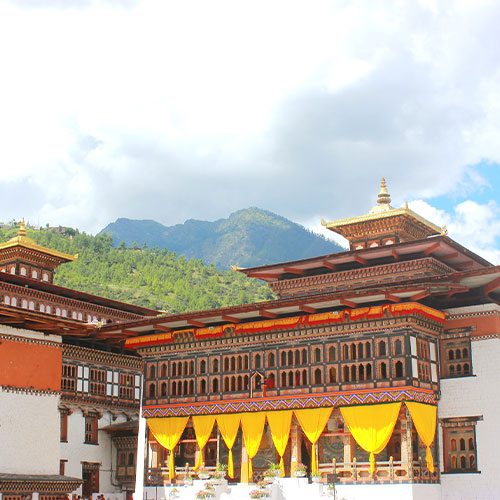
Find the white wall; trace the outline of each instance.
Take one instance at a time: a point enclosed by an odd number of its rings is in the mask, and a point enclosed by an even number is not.
[[[438,407],[438,418],[469,416],[483,416],[483,421],[477,422],[476,428],[478,473],[456,474],[445,474],[441,476],[442,492],[442,500],[475,499],[481,499],[488,500],[500,498],[500,476],[499,472],[500,456],[500,445],[497,438],[500,419],[500,397],[499,393],[500,379],[499,373],[500,359],[500,339],[491,339],[471,342],[472,354],[473,376],[453,379],[446,379],[441,381],[441,397]],[[439,428],[439,433],[441,456],[440,462],[442,463],[442,432]]]
[[[82,478],[82,462],[100,463],[99,488],[101,493],[109,493],[120,491],[119,487],[113,484],[116,473],[116,450],[112,444],[111,437],[106,431],[99,430],[98,435],[98,445],[84,443],[85,435],[85,418],[81,410],[77,409],[72,414],[68,416],[68,443],[60,443],[60,457],[67,460],[65,471],[66,476]],[[99,422],[98,428],[100,429],[114,423],[119,423],[126,420],[123,416],[118,417],[114,422],[109,412],[105,412]],[[77,491],[81,494],[81,488]]]

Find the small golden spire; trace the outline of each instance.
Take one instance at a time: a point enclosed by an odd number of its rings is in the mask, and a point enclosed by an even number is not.
[[[389,193],[388,193],[384,177],[382,177],[379,194],[378,193],[377,203],[380,204],[390,204],[391,200]]]
[[[18,236],[26,236],[26,228],[24,218],[23,216],[21,223],[19,227],[18,234]]]

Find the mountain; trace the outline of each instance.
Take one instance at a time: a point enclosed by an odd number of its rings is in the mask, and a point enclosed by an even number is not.
[[[106,233],[112,236],[116,246],[122,241],[129,247],[133,245],[164,248],[190,258],[200,259],[209,264],[214,264],[220,269],[229,269],[231,265],[247,267],[301,259],[341,251],[341,247],[321,236],[311,232],[302,226],[274,213],[257,208],[248,208],[233,213],[226,219],[222,219],[212,222],[191,219],[182,224],[168,227],[151,220],[134,220],[121,218],[105,227],[100,234]]]
[[[201,260],[185,258],[167,250],[114,248],[111,236],[104,234],[96,236],[88,235],[70,227],[63,230],[28,230],[28,236],[43,246],[71,254],[78,254],[78,259],[60,266],[55,270],[54,281],[57,285],[146,307],[176,313],[222,307],[272,299],[275,295],[266,284],[254,279],[250,279],[238,272],[217,270],[214,265],[205,266]],[[17,228],[0,228],[0,242],[6,241],[17,234]]]

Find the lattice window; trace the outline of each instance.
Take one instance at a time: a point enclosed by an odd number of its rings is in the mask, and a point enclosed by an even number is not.
[[[444,456],[444,472],[451,473],[455,473],[478,472],[477,465],[476,423],[483,417],[458,417],[444,419],[440,422],[443,428]]]
[[[98,444],[98,415],[94,414],[88,414],[85,418],[85,443],[90,444]]]
[[[453,377],[472,376],[472,370],[471,345],[469,336],[468,337],[445,339],[441,340],[442,356],[442,371],[443,377]]]
[[[76,366],[67,364],[63,364],[62,369],[61,390],[76,391],[76,379],[77,381],[76,372]]]
[[[129,400],[133,399],[134,393],[134,375],[124,373],[120,373],[120,381],[119,394],[120,398],[125,399],[129,399]]]
[[[101,369],[91,368],[90,371],[90,393],[96,395],[106,395],[106,370]]]
[[[60,412],[60,441],[63,442],[67,442],[68,440],[68,419],[69,411],[65,409],[61,409]]]

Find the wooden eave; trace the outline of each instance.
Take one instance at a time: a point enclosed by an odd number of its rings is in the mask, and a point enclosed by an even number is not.
[[[80,322],[75,321],[58,317],[50,317],[46,315],[24,309],[8,306],[0,305],[0,325],[7,325],[15,328],[19,328],[64,336],[81,336],[86,337],[92,334],[96,329],[91,325],[84,325]]]
[[[342,271],[359,268],[361,266],[376,266],[378,261],[390,259],[394,261],[433,255],[431,256],[458,271],[466,268],[474,270],[491,267],[492,264],[448,237],[443,235],[420,240],[359,250],[353,250],[290,262],[267,265],[248,268],[238,268],[237,270],[247,276],[270,282],[292,279],[302,276],[322,274],[329,274],[336,271],[341,266]],[[288,271],[294,270],[293,275]]]
[[[58,286],[50,283],[32,279],[30,278],[3,272],[0,272],[0,283],[5,282],[25,288],[36,290],[51,294],[55,297],[63,297],[109,308],[139,315],[140,316],[156,316],[161,313],[158,311],[94,295],[79,291]]]
[[[376,285],[356,289],[319,293],[210,310],[168,315],[106,326],[96,329],[96,334],[99,338],[120,339],[160,332],[175,330],[193,329],[193,323],[199,323],[209,327],[228,323],[227,319],[231,318],[243,323],[249,321],[267,320],[271,315],[276,318],[337,309],[343,307],[361,307],[381,302],[416,301],[431,296],[449,296],[466,293],[472,288],[482,288],[500,277],[500,266],[459,272],[441,276],[429,277],[412,280],[403,284],[397,283],[382,286]]]

